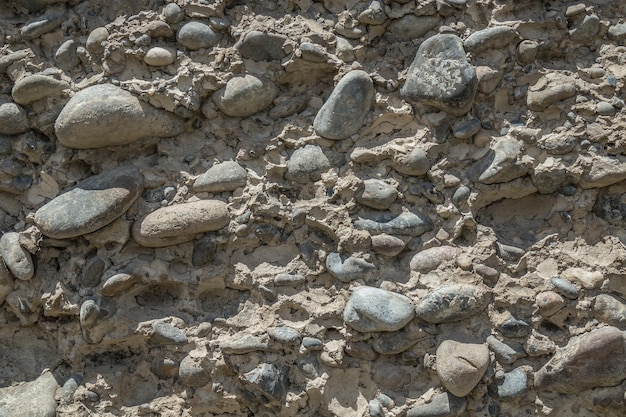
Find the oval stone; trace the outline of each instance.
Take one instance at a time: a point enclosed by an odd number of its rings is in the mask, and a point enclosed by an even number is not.
[[[4,103],[0,105],[0,134],[7,135],[13,135],[23,133],[29,129],[29,122],[25,111],[18,105],[14,103]]]
[[[461,320],[477,314],[487,306],[489,299],[489,294],[481,288],[476,286],[465,284],[452,284],[434,290],[418,303],[416,307],[416,313],[418,318],[430,323],[446,323]]]
[[[151,47],[146,53],[144,57],[144,62],[149,65],[154,66],[165,66],[173,63],[176,59],[176,50],[172,48],[156,47]]]
[[[437,349],[436,356],[437,373],[446,389],[454,395],[458,397],[463,397],[470,393],[480,381],[487,369],[489,362],[489,351],[486,345],[480,344],[463,343],[452,340],[444,340]]]
[[[86,179],[68,191],[58,196],[40,208],[35,214],[35,223],[46,236],[59,239],[70,238],[93,232],[109,224],[122,215],[133,203],[139,196],[143,188],[143,177],[136,167],[127,166],[108,171]]]
[[[63,91],[70,88],[70,86],[67,82],[54,79],[50,77],[38,74],[22,77],[15,84],[11,93],[15,102],[19,104],[25,105],[49,96],[56,96],[61,95]]]
[[[0,239],[0,263],[3,259],[6,265],[16,278],[23,280],[30,280],[34,274],[34,265],[32,259],[31,254],[22,247],[19,243],[19,234],[14,232],[7,232]]]
[[[184,47],[190,50],[195,50],[212,47],[219,41],[219,37],[209,26],[202,23],[193,21],[185,24],[179,29],[176,37],[179,44]]]
[[[214,165],[203,174],[196,179],[193,185],[194,192],[215,192],[232,191],[245,185],[247,181],[247,171],[235,161],[226,161]]]
[[[128,144],[138,140],[150,137],[169,137],[177,135],[184,131],[184,124],[178,117],[173,114],[140,101],[132,93],[110,84],[102,84],[89,87],[79,92],[73,96],[60,113],[55,124],[55,132],[60,143],[67,147],[77,149],[87,149]]]
[[[110,297],[123,292],[131,288],[138,280],[135,276],[125,273],[119,273],[112,276],[106,280],[102,287],[101,292],[102,295]]]
[[[367,73],[361,70],[354,70],[345,75],[335,87],[328,99],[317,114],[314,120],[314,129],[317,134],[328,139],[344,139],[358,132],[361,128],[373,104],[375,92],[373,82]]]
[[[224,88],[218,91],[213,95],[213,99],[221,111],[228,116],[237,117],[246,117],[262,111],[271,105],[279,92],[278,86],[266,79],[248,74],[247,75],[235,77],[229,80]]]
[[[415,315],[410,299],[402,294],[396,293],[373,287],[360,287],[355,289],[345,307],[343,316],[345,323],[354,329],[361,332],[392,331],[399,330],[411,321]]]
[[[452,246],[442,246],[438,247],[433,247],[419,252],[410,260],[410,269],[416,271],[423,273],[425,273],[437,268],[443,263],[454,259],[459,252],[459,249]]]
[[[143,219],[134,223],[132,229],[133,239],[142,246],[151,247],[161,247],[173,245],[193,240],[196,234],[218,230],[225,226],[229,223],[229,214],[226,203],[216,200],[202,200],[198,201],[179,204],[158,209],[148,215]]]

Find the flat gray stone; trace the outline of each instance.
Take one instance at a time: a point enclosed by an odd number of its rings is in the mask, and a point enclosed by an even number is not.
[[[518,359],[527,356],[525,351],[520,343],[512,342],[505,343],[500,341],[494,336],[489,336],[486,340],[490,349],[495,353],[497,359],[500,363],[509,364],[513,363]]]
[[[33,277],[35,269],[31,254],[22,247],[19,242],[19,234],[14,232],[9,232],[4,234],[0,238],[0,260],[3,260],[5,264],[14,276],[21,280],[29,280]]]
[[[426,104],[457,116],[461,116],[468,112],[472,105],[478,84],[475,69],[467,62],[461,39],[451,34],[439,34],[428,39],[421,44],[407,73],[406,81],[399,92],[406,99],[412,102]]]
[[[359,203],[372,208],[380,210],[386,210],[394,202],[398,195],[396,188],[382,180],[376,179],[369,179],[364,181],[364,188],[357,196],[357,200]]]
[[[143,189],[143,177],[137,168],[129,166],[117,168],[86,179],[68,191],[58,196],[37,210],[35,214],[35,223],[46,236],[59,239],[75,237],[96,231],[112,222],[123,214],[139,196]]]
[[[28,40],[32,40],[52,31],[61,26],[62,23],[67,20],[67,14],[63,11],[57,10],[46,14],[42,17],[30,22],[23,26],[20,30],[23,39]]]
[[[246,75],[234,77],[228,81],[225,87],[213,94],[213,99],[220,110],[228,116],[237,117],[245,117],[250,116],[266,109],[272,104],[274,99],[278,96],[279,90],[275,84],[267,79],[249,74]]]
[[[444,340],[437,349],[436,354],[436,359],[437,373],[441,380],[444,386],[449,392],[458,397],[463,397],[470,393],[480,381],[486,371],[489,364],[489,349],[483,344],[463,343],[452,340]]]
[[[240,40],[235,44],[235,48],[238,49],[243,58],[251,59],[257,61],[265,61],[280,60],[286,56],[286,54],[283,50],[283,46],[287,39],[287,37],[283,35],[267,33],[255,30],[248,33]]]
[[[406,417],[458,417],[465,411],[467,402],[464,398],[460,398],[446,392],[435,395],[432,399],[431,402],[414,407],[407,412]]]
[[[55,399],[55,392],[59,385],[51,372],[47,371],[33,381],[10,387],[0,389],[0,416],[13,417],[56,417],[57,403]]]
[[[480,287],[467,284],[451,284],[439,288],[431,292],[423,299],[419,301],[416,307],[416,315],[420,319],[430,323],[447,323],[466,319],[479,313],[486,308],[490,298],[488,293]]]
[[[396,293],[373,287],[359,287],[353,291],[345,307],[343,315],[345,323],[354,329],[361,332],[395,331],[400,329],[410,322],[415,316],[412,303],[410,299],[402,294]]]
[[[423,36],[440,25],[442,21],[438,16],[417,16],[413,14],[408,14],[400,18],[394,20],[388,25],[384,37],[391,42],[402,42],[414,40]]]
[[[176,37],[178,44],[190,50],[196,50],[213,47],[218,43],[220,36],[214,32],[209,26],[201,22],[191,21],[181,26],[177,33]]]
[[[314,182],[321,179],[321,175],[331,168],[330,162],[319,146],[310,144],[294,151],[287,163],[287,171],[285,176],[288,180],[304,184],[310,182]]]
[[[522,320],[511,317],[500,325],[499,329],[504,337],[515,338],[523,337],[528,335],[531,331],[531,326],[526,322]]]
[[[55,79],[51,77],[39,74],[35,74],[20,78],[14,85],[11,92],[14,101],[19,104],[25,105],[44,98],[52,96],[58,96],[63,94],[63,91],[69,89],[70,86],[67,82]]]
[[[338,253],[334,252],[327,255],[325,264],[328,270],[333,276],[343,282],[350,282],[357,279],[367,279],[376,268],[374,265],[360,258],[350,256],[344,260],[342,258]]]
[[[383,233],[391,235],[412,236],[419,236],[428,231],[430,231],[434,228],[432,221],[427,217],[423,215],[410,212],[403,212],[403,213],[390,219],[383,217],[379,220],[365,219],[359,219],[354,222],[354,228],[361,230],[365,230],[371,233]]]
[[[496,382],[491,390],[491,391],[495,391],[497,398],[507,399],[515,397],[521,394],[527,389],[528,377],[522,368],[516,368],[511,371],[504,374],[504,378],[500,381]]]
[[[299,345],[301,340],[301,336],[298,331],[289,327],[283,326],[278,327],[267,328],[268,335],[274,340],[281,343],[291,345]]]
[[[247,181],[247,171],[235,161],[225,161],[214,165],[194,181],[193,188],[195,192],[217,192],[232,191],[238,188],[245,186]]]
[[[177,135],[184,131],[184,123],[175,115],[162,109],[158,109],[144,102],[139,101],[132,93],[110,84],[102,84],[89,87],[75,94],[65,106],[57,118],[55,125],[55,130],[57,138],[61,144],[67,147],[77,149],[87,149],[128,144],[138,140],[153,137],[169,137]]]
[[[464,42],[464,48],[467,52],[478,53],[490,49],[495,50],[504,48],[518,38],[517,34],[511,27],[505,26],[497,26],[473,32]]]
[[[26,132],[29,128],[29,122],[26,113],[22,107],[14,103],[4,103],[0,105],[0,134],[7,135],[14,135]]]
[[[216,200],[201,200],[193,202],[188,202],[160,208],[134,223],[132,227],[132,237],[139,244],[146,247],[161,247],[173,245],[193,240],[197,234],[218,230],[227,225],[230,219],[226,203]]]
[[[158,321],[152,324],[154,332],[150,338],[150,342],[155,345],[161,346],[170,345],[183,345],[187,343],[187,337],[182,330],[166,322]]]
[[[451,246],[444,245],[439,247],[434,247],[423,250],[414,255],[410,262],[410,270],[417,271],[423,273],[429,272],[439,267],[442,263],[453,260],[460,251],[458,248]]]
[[[577,299],[579,294],[577,288],[569,281],[565,279],[558,277],[552,277],[550,280],[556,291],[565,297],[569,299]]]
[[[321,136],[328,139],[344,139],[358,132],[362,127],[374,101],[375,92],[373,82],[367,73],[361,70],[355,70],[346,74],[335,87],[331,94],[315,117],[313,126],[316,133]]]

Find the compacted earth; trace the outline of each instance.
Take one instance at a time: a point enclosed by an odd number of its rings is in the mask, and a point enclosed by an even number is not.
[[[406,417],[620,417],[626,415],[626,3],[621,1],[449,0],[3,0],[0,7],[0,416]]]

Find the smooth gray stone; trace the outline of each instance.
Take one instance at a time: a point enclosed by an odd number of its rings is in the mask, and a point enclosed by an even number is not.
[[[217,244],[214,239],[210,238],[203,238],[197,242],[194,246],[192,253],[192,265],[195,267],[201,267],[209,265],[212,260],[214,259],[217,252]]]
[[[235,161],[226,161],[214,165],[203,174],[196,179],[193,185],[194,192],[215,192],[232,191],[238,188],[246,185],[247,179],[247,171]]]
[[[150,338],[150,343],[161,346],[168,345],[183,345],[187,343],[188,339],[184,332],[180,329],[166,322],[159,321],[152,324],[154,332]]]
[[[373,233],[383,233],[391,235],[419,236],[428,231],[430,231],[434,228],[432,221],[427,217],[423,215],[410,212],[403,212],[403,213],[387,221],[378,221],[366,219],[360,219],[354,222],[354,228],[361,230],[366,230]]]
[[[431,163],[426,153],[423,149],[416,147],[407,154],[396,155],[392,164],[392,168],[403,174],[413,176],[421,176],[427,173],[431,166]]]
[[[5,417],[56,417],[57,403],[55,399],[55,391],[59,386],[51,371],[47,371],[33,381],[14,386],[0,389],[0,416]]]
[[[611,103],[604,101],[600,101],[596,106],[596,112],[600,115],[606,116],[610,116],[614,115],[617,111],[617,110]]]
[[[369,416],[372,417],[384,417],[385,415],[383,408],[379,401],[375,400],[370,400],[368,404]]]
[[[42,35],[52,31],[59,27],[67,18],[66,12],[60,11],[54,11],[34,21],[28,23],[22,27],[20,31],[23,39],[28,40],[32,40]]]
[[[479,131],[481,127],[481,121],[478,119],[471,119],[462,122],[455,126],[452,132],[454,137],[458,139],[467,139],[471,137]]]
[[[626,23],[621,23],[610,26],[608,30],[608,35],[611,40],[618,41],[626,38]]]
[[[355,289],[352,294],[345,307],[343,315],[345,323],[354,329],[361,332],[375,332],[384,331],[391,332],[399,330],[411,321],[415,315],[412,302],[409,298],[401,294],[377,288],[363,286]]]
[[[449,393],[446,392],[435,395],[430,403],[418,405],[407,412],[406,417],[458,417],[465,411],[467,402],[464,398],[457,397]]]
[[[537,391],[543,391],[548,390],[560,393],[576,393],[592,388],[617,385],[626,378],[626,341],[623,331],[615,327],[602,327],[581,335],[572,337],[564,347],[558,348],[554,356],[540,369],[534,375],[534,386]]]
[[[287,163],[287,172],[285,176],[287,180],[302,183],[314,182],[320,180],[322,174],[331,168],[330,162],[319,146],[310,144],[294,151]]]
[[[421,44],[407,73],[406,81],[400,90],[401,96],[410,101],[429,105],[454,115],[461,116],[468,112],[472,105],[477,88],[477,77],[474,69],[467,61],[461,39],[451,34],[439,34],[428,39]]]
[[[62,94],[64,90],[70,89],[70,85],[64,81],[54,79],[54,78],[39,74],[35,74],[20,78],[14,85],[11,93],[14,101],[19,104],[25,105],[44,98],[52,96],[58,96]]]
[[[522,368],[516,368],[509,372],[505,373],[504,377],[502,381],[496,382],[495,387],[495,391],[498,398],[506,399],[515,397],[519,395],[527,389],[528,377]]]
[[[459,186],[455,191],[453,195],[452,196],[451,200],[455,205],[459,205],[465,202],[469,197],[471,193],[471,189],[469,187],[465,186]]]
[[[57,138],[61,144],[69,148],[80,149],[86,149],[129,144],[138,140],[151,137],[169,137],[184,133],[184,123],[175,115],[162,109],[158,109],[147,103],[139,101],[134,95],[129,92],[111,84],[101,84],[86,88],[75,94],[65,106],[59,115],[55,123],[55,130]]]
[[[201,22],[191,21],[181,26],[176,35],[177,43],[190,50],[196,50],[213,47],[218,43],[220,36],[214,32],[209,26]]]
[[[126,291],[132,287],[139,279],[132,275],[125,273],[118,273],[108,278],[103,285],[100,291],[102,295],[109,297],[122,293]]]
[[[299,48],[302,55],[302,59],[306,61],[318,63],[326,62],[328,58],[326,52],[320,45],[308,42],[303,42],[305,43],[300,44]]]
[[[421,37],[437,27],[441,24],[441,19],[437,16],[417,16],[413,14],[408,14],[400,18],[394,20],[388,25],[384,37],[391,42],[400,42],[411,41]]]
[[[333,276],[343,282],[350,282],[357,279],[367,279],[377,267],[361,258],[349,257],[344,261],[338,253],[333,252],[328,255],[325,263],[328,270]]]
[[[268,113],[269,117],[274,120],[281,118],[287,117],[293,114],[298,113],[302,111],[307,107],[309,100],[309,95],[300,95],[288,99],[273,107]]]
[[[101,281],[103,275],[109,263],[109,260],[105,258],[100,256],[96,256],[88,260],[85,265],[81,282],[82,287],[95,287],[99,285]]]
[[[234,46],[240,53],[243,58],[250,59],[257,61],[265,61],[280,60],[287,55],[283,50],[283,46],[287,39],[284,35],[265,33],[255,30],[248,33],[240,40]]]
[[[465,284],[451,284],[439,288],[431,292],[424,298],[417,303],[416,310],[416,316],[420,319],[427,322],[436,324],[452,322],[462,320],[478,314],[485,309],[490,299],[490,294],[482,288],[476,286]]]
[[[163,14],[165,19],[168,23],[178,23],[184,19],[184,12],[178,4],[174,3],[168,3],[163,10]]]
[[[569,37],[571,41],[581,43],[586,43],[591,42],[594,38],[599,32],[600,28],[600,20],[598,16],[594,14],[590,15],[587,15],[580,24],[579,26],[574,28],[569,31]]]
[[[518,38],[517,34],[511,27],[505,26],[497,26],[488,28],[472,33],[464,42],[464,47],[467,52],[478,53],[490,49],[495,50],[504,48]]]
[[[498,361],[505,364],[510,364],[514,362],[518,359],[527,356],[521,344],[514,342],[503,343],[494,336],[489,336],[486,340],[490,349],[494,352]]]
[[[93,299],[88,299],[81,304],[79,315],[79,321],[82,328],[86,329],[94,325],[100,317],[100,308]]]
[[[359,203],[372,208],[380,210],[386,210],[396,199],[398,195],[397,189],[384,181],[377,179],[369,179],[364,181],[364,188],[357,196],[357,200]]]
[[[59,47],[55,53],[55,61],[60,68],[66,71],[70,71],[76,67],[80,62],[77,52],[78,45],[76,41],[72,39],[66,41]]]
[[[22,247],[19,242],[19,234],[14,232],[7,232],[0,237],[0,261],[3,260],[5,264],[14,276],[21,280],[29,280],[33,277],[35,269],[31,254]]]
[[[140,195],[143,188],[143,177],[136,167],[125,166],[108,171],[86,179],[68,191],[58,196],[36,211],[34,219],[35,223],[46,236],[59,239],[75,237],[95,231],[109,224],[122,215]]]
[[[291,345],[299,345],[301,340],[301,335],[297,330],[284,326],[279,327],[275,327],[269,328],[266,330],[270,337],[278,342]]]
[[[552,277],[551,282],[554,286],[557,292],[569,299],[578,299],[578,291],[572,283],[567,280],[557,277]]]
[[[103,43],[108,40],[109,33],[106,27],[99,27],[92,30],[89,35],[86,41],[85,47],[91,54],[100,55],[104,53],[104,47]]]
[[[237,117],[245,117],[250,116],[266,109],[272,104],[279,92],[278,87],[272,82],[264,78],[249,74],[242,76],[237,76],[230,79],[227,83],[225,87],[214,93],[213,99],[220,110],[228,116]]]
[[[527,336],[531,330],[531,326],[526,322],[522,320],[516,319],[514,317],[510,317],[501,325],[499,329],[503,336],[513,338],[517,338]]]
[[[80,375],[73,375],[63,384],[62,389],[63,401],[66,403],[71,403],[73,399],[74,394],[78,388],[78,386],[82,383],[83,379]]]
[[[311,337],[304,337],[302,340],[302,345],[309,350],[322,350],[323,346],[323,342],[319,339]]]
[[[302,275],[294,274],[277,274],[274,279],[274,285],[279,286],[293,286],[297,285],[302,284],[306,281],[306,277]]]
[[[194,387],[200,387],[205,385],[210,382],[210,373],[205,369],[202,366],[199,359],[194,358],[187,355],[179,364],[178,374],[181,381],[184,385]]]
[[[17,104],[9,102],[7,103],[0,104],[0,134],[7,135],[14,135],[26,132],[29,128],[29,122],[25,110]]]
[[[356,133],[362,128],[366,118],[373,105],[375,92],[373,82],[367,73],[361,70],[353,70],[345,75],[334,88],[331,94],[315,117],[313,126],[316,133],[321,136],[328,139],[345,139]]]
[[[288,375],[288,368],[283,367],[279,367],[273,364],[261,363],[258,367],[244,375],[246,386],[261,400],[265,402],[276,403],[282,401],[286,394],[289,386]]]
[[[403,352],[407,350],[417,343],[420,339],[413,338],[406,332],[401,331],[399,332],[394,332],[379,338],[375,341],[372,345],[374,351],[383,355],[395,355]]]
[[[417,272],[426,273],[438,268],[442,263],[450,261],[454,259],[460,251],[458,248],[448,245],[433,247],[421,251],[414,255],[410,262],[410,269]]]

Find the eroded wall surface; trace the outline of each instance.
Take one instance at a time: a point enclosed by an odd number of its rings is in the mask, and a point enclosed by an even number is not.
[[[626,159],[624,89],[626,74],[626,7],[622,1],[371,0],[216,1],[208,0],[25,0],[0,2],[0,312],[0,415],[15,416],[497,416],[624,416],[626,377]]]

